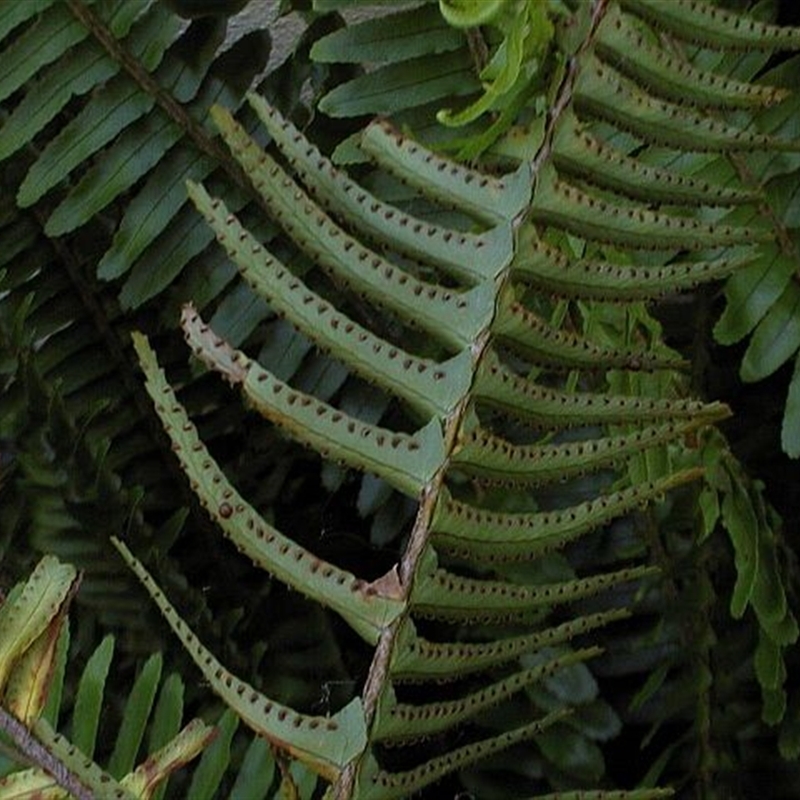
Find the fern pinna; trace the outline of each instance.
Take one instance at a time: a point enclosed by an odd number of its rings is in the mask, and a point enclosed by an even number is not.
[[[324,717],[300,714],[229,673],[199,642],[124,543],[118,545],[213,688],[254,730],[330,782],[330,798],[408,798],[446,775],[523,741],[544,743],[549,731],[568,731],[575,708],[567,698],[532,692],[526,720],[496,716],[482,723],[485,710],[600,652],[587,634],[624,618],[636,591],[659,580],[644,551],[576,572],[563,554],[581,538],[701,477],[690,448],[696,431],[727,415],[724,405],[645,396],[636,390],[647,382],[622,381],[633,393],[604,393],[602,371],[670,370],[679,365],[671,353],[646,345],[617,348],[580,334],[557,300],[635,302],[729,274],[753,262],[770,233],[751,212],[752,225],[718,220],[726,207],[754,209],[759,193],[733,180],[721,186],[682,170],[681,154],[798,150],[798,142],[745,128],[723,119],[726,108],[752,110],[785,100],[784,92],[715,74],[691,63],[680,49],[685,43],[718,50],[794,49],[800,34],[689,1],[628,0],[584,5],[557,21],[550,57],[561,78],[535,156],[498,178],[447,161],[378,120],[365,129],[358,145],[381,168],[418,192],[429,218],[404,211],[348,178],[257,94],[247,98],[273,143],[266,152],[224,108],[214,109],[214,121],[271,218],[315,268],[314,285],[269,251],[220,199],[199,184],[189,183],[191,197],[247,283],[315,345],[404,405],[410,424],[405,431],[368,423],[282,381],[255,359],[221,339],[191,304],[182,313],[184,335],[196,358],[231,384],[263,418],[329,461],[372,473],[419,504],[396,565],[371,581],[323,560],[273,527],[235,488],[204,444],[142,335],[134,339],[149,391],[193,492],[224,533],[256,565],[334,611],[375,650],[363,690],[338,712]],[[618,478],[602,492],[569,507],[536,508],[537,487],[602,471]],[[420,702],[409,684],[459,680],[456,699]],[[658,452],[666,455],[648,481],[618,466]],[[515,486],[522,509],[492,506],[492,484]],[[361,303],[384,310],[387,320],[377,331],[358,315]],[[413,743],[432,738],[438,743],[433,758]],[[625,797],[662,797],[667,790],[639,789]],[[779,625],[798,633],[786,604]],[[468,735],[447,735],[465,724]]]

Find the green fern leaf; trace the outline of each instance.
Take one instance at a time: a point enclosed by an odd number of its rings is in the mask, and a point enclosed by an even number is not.
[[[144,665],[132,688],[126,704],[118,737],[108,765],[109,772],[117,778],[122,778],[134,768],[135,759],[143,738],[147,721],[150,715],[161,675],[162,659],[160,654],[151,657]]]
[[[332,780],[367,743],[361,701],[357,699],[331,717],[313,717],[301,714],[260,694],[251,686],[228,673],[196,638],[154,584],[153,580],[122,542],[114,541],[117,548],[151,594],[170,626],[186,647],[198,667],[213,687],[225,700],[228,706],[255,731],[290,752],[320,774]]]
[[[744,244],[767,239],[768,234],[762,231],[725,225],[705,224],[698,221],[626,206],[619,206],[594,197],[558,178],[548,170],[540,178],[541,183],[531,210],[534,220],[553,225],[587,239],[638,249],[675,248],[693,250]]]
[[[316,41],[311,50],[312,59],[321,62],[375,62],[390,63],[428,54],[457,49],[463,45],[463,36],[447,24],[434,6],[424,6],[410,11],[406,10],[377,19],[367,19],[333,32]]]
[[[229,762],[231,742],[239,722],[238,718],[232,710],[228,709],[223,715],[218,726],[217,735],[211,746],[206,749],[202,756],[197,769],[193,775],[188,795],[193,800],[212,800],[218,789]]]
[[[357,796],[366,800],[374,798],[402,798],[425,787],[449,773],[489,756],[518,742],[523,742],[532,738],[560,720],[564,716],[564,712],[554,712],[539,720],[488,739],[466,745],[438,758],[434,758],[413,769],[398,773],[387,772],[376,769],[375,764],[369,764],[360,777],[360,784]]]
[[[111,141],[125,128],[148,113],[155,103],[155,99],[139,92],[136,86],[125,76],[120,75],[104,85],[102,91],[93,97],[92,101],[48,146],[30,169],[19,190],[17,200],[22,207],[30,206],[72,172],[78,165]],[[148,41],[149,51],[157,63],[163,55],[176,30],[174,17],[164,12],[161,17],[152,18],[152,33],[161,47],[153,47],[153,40]],[[178,79],[180,75],[178,63],[174,62],[170,66],[173,80]],[[101,125],[90,125],[89,120],[103,120]],[[179,91],[181,87],[175,85],[174,90]],[[184,77],[184,81],[197,79]]]
[[[546,388],[518,376],[502,365],[496,357],[488,357],[479,367],[474,388],[476,398],[492,407],[517,416],[535,425],[557,428],[600,423],[619,424],[626,422],[652,422],[658,420],[695,417],[717,418],[726,413],[721,406],[712,404],[705,407],[696,401],[651,400],[646,398],[602,395],[593,395],[589,393],[567,393]]]
[[[271,701],[211,657],[126,547],[119,547],[222,702],[283,753],[316,773],[301,779],[281,762],[283,795],[310,796],[318,773],[336,798],[403,798],[510,746],[534,738],[523,793],[563,786],[606,785],[599,741],[620,723],[582,662],[600,651],[590,643],[566,643],[629,615],[637,581],[664,566],[664,580],[645,584],[654,631],[619,631],[596,668],[645,682],[635,713],[656,729],[691,708],[695,727],[673,750],[707,740],[716,685],[707,677],[715,590],[681,507],[704,463],[703,524],[728,526],[737,580],[730,601],[737,618],[751,607],[760,642],[751,657],[770,725],[786,714],[784,651],[798,631],[781,578],[778,530],[768,505],[698,431],[729,414],[726,405],[687,399],[684,381],[665,371],[681,365],[661,344],[658,326],[636,302],[732,274],[719,336],[733,342],[753,333],[742,374],[756,380],[789,360],[797,349],[790,208],[778,187],[797,162],[793,100],[783,88],[752,83],[755,62],[725,51],[797,47],[797,33],[688,1],[624,0],[541,12],[537,31],[511,30],[501,45],[488,30],[452,31],[431,4],[376,21],[330,33],[342,19],[319,18],[264,93],[296,102],[302,83],[323,98],[303,120],[312,143],[255,94],[236,112],[258,61],[247,42],[231,49],[247,66],[217,56],[221,26],[194,24],[183,34],[164,6],[70,3],[0,14],[0,40],[7,56],[8,157],[28,145],[17,201],[0,208],[0,259],[6,267],[0,333],[13,342],[9,429],[31,416],[19,468],[32,486],[48,486],[34,510],[38,542],[81,551],[92,508],[108,508],[102,522],[156,559],[181,535],[173,482],[141,420],[147,407],[135,387],[116,404],[107,404],[127,367],[127,330],[145,328],[180,390],[181,404],[144,337],[134,337],[152,398],[189,486],[210,518],[255,564],[331,611],[322,628],[332,639],[340,618],[374,649],[372,664],[333,715],[302,715],[292,694],[305,678],[277,676]],[[141,679],[107,774],[41,728],[47,749],[103,796],[160,796],[145,774],[153,765],[161,777],[206,742],[206,732],[179,733],[183,686],[163,687],[150,736],[145,734],[158,682],[153,665]],[[353,489],[341,465],[370,473],[359,494],[359,507],[388,517],[403,507],[392,533],[357,545],[391,547],[383,577],[367,581],[357,552],[346,570],[312,554],[337,545],[280,533],[267,521],[304,502],[280,497],[290,475],[311,495],[307,451],[322,458],[322,482],[344,494]],[[480,89],[482,79],[490,89],[456,121],[495,106],[488,126],[434,134],[462,153],[480,152],[519,115],[520,128],[501,140],[479,170],[457,165],[395,130]],[[359,165],[358,180],[335,170],[327,156],[340,132],[322,118],[378,109],[397,114],[392,122],[376,121],[352,139],[374,163]],[[188,307],[183,330],[200,361],[234,385],[264,418],[245,417],[221,382],[186,364],[161,327],[187,298],[192,293],[209,324]],[[190,794],[213,795],[238,755],[230,712]],[[72,724],[80,744],[91,750],[106,674],[99,668],[94,690],[83,693]],[[707,617],[659,672],[648,661],[692,614]],[[53,615],[9,655],[11,677],[35,641],[53,656]],[[328,65],[358,62],[361,41],[380,65],[355,78]],[[179,741],[131,773],[140,742],[165,744],[176,735]],[[469,724],[501,697],[496,730],[474,735]],[[441,751],[388,753],[381,742],[404,746],[436,734]],[[569,696],[575,670],[543,675],[578,662],[594,692]],[[96,558],[98,595],[124,600]],[[231,154],[218,147],[205,115],[214,100],[233,109],[210,114]],[[241,626],[250,635],[261,589],[247,595]],[[506,22],[522,5],[498,4],[484,23]],[[661,790],[609,790],[588,796],[658,797]],[[686,585],[700,598],[690,613],[671,594]],[[192,628],[207,608],[201,592],[186,588],[194,603]],[[188,177],[192,198],[211,226],[198,221],[181,191]],[[264,796],[270,788],[241,778],[241,795]],[[305,448],[297,461],[278,462],[295,441]],[[52,121],[67,108],[73,117],[58,134]],[[312,14],[348,3],[315,0]],[[646,784],[673,756],[671,748],[644,779]],[[684,47],[685,40],[722,49],[720,54]],[[215,234],[235,263],[209,247]],[[50,100],[45,84],[61,81],[65,88]],[[676,552],[692,567],[675,577]],[[253,772],[273,779],[273,759]],[[85,280],[95,274],[112,283],[99,289]],[[221,636],[240,623],[221,617]],[[447,701],[435,686],[453,680]],[[79,247],[96,236],[98,254]],[[63,20],[68,37],[49,37]],[[510,171],[484,174],[488,162]],[[109,644],[97,659],[108,668]]]
[[[781,433],[781,443],[784,450],[790,457],[795,458],[800,457],[800,356],[797,357],[788,393],[785,413]]]
[[[120,69],[93,41],[88,41],[73,50],[68,71],[60,60],[43,71],[5,122],[0,147],[0,159],[4,159],[18,151],[38,133],[65,107],[71,96],[83,95],[110,78]],[[109,17],[109,25],[120,37],[127,36],[133,24],[147,5],[145,0],[118,3],[114,14]],[[134,52],[141,49],[144,43],[134,36],[131,42]],[[29,10],[35,4],[27,2],[26,6]],[[155,36],[155,27],[150,33]]]
[[[595,595],[617,585],[637,580],[652,574],[656,570],[646,567],[637,567],[560,582],[529,587],[510,582],[467,578],[437,567],[438,560],[430,550],[420,566],[419,582],[410,602],[416,613],[425,618],[454,621],[470,624],[510,621],[521,618],[526,614]]]
[[[443,100],[448,97],[468,95],[477,91],[479,86],[471,70],[468,54],[462,49],[451,53],[446,53],[384,66],[338,87],[327,94],[320,102],[320,109],[331,117],[346,117],[370,114],[388,115],[406,108]],[[419,82],[418,76],[421,69],[430,69],[437,77],[424,83]]]
[[[479,234],[454,230],[399,212],[397,208],[381,200],[335,169],[329,160],[300,136],[299,131],[258,95],[252,94],[247,98],[264,126],[315,198],[327,209],[332,209],[368,238],[386,243],[411,257],[420,258],[469,283],[476,283],[495,276],[508,265],[512,254],[512,231],[507,225],[499,224]]]
[[[0,100],[4,99],[17,90],[41,68],[55,61],[69,48],[86,38],[88,33],[73,16],[65,5],[57,4],[47,12],[43,14],[39,24],[30,28],[13,43],[4,53],[4,69],[0,75]]]
[[[405,623],[398,636],[399,646],[393,656],[393,677],[396,682],[432,680],[443,681],[454,680],[468,674],[479,672],[513,661],[526,654],[536,652],[544,648],[560,644],[615,621],[627,618],[630,614],[624,609],[617,609],[583,617],[574,618],[560,625],[547,627],[534,633],[497,639],[481,643],[459,642],[430,642],[417,635],[411,623]]]
[[[266,252],[258,242],[227,209],[221,200],[209,198],[201,186],[190,185],[189,193],[196,205],[216,232],[218,240],[226,246],[228,253],[235,261],[243,278],[278,311],[284,315],[310,339],[346,363],[349,368],[406,400],[425,415],[448,413],[467,389],[470,378],[471,359],[466,351],[442,364],[414,356],[382,339],[338,312],[333,306],[311,290],[287,268]],[[329,323],[321,329],[318,320],[324,316]]]
[[[753,382],[769,376],[794,355],[800,347],[800,289],[794,284],[789,284],[754,330],[749,344],[742,361],[740,373],[743,380]]]
[[[632,19],[614,7],[604,17],[598,29],[596,46],[604,61],[612,63],[622,72],[661,97],[682,103],[714,108],[761,107],[776,103],[788,96],[786,91],[776,87],[748,83],[698,69],[686,60],[649,43],[646,34],[635,26]]]
[[[564,117],[554,140],[553,162],[561,173],[574,176],[634,199],[649,203],[700,205],[731,205],[756,201],[756,193],[737,189],[730,189],[684,175],[678,172],[644,164],[641,160],[628,156],[591,135],[587,126],[582,126],[572,114],[568,113]]]
[[[492,330],[504,346],[521,354],[532,364],[558,369],[626,368],[635,369],[678,369],[685,365],[678,359],[647,352],[627,351],[600,347],[581,336],[555,328],[515,300],[507,303],[500,300]]]
[[[609,467],[651,447],[691,434],[701,424],[696,418],[686,422],[640,428],[633,433],[551,445],[545,444],[515,445],[478,429],[465,436],[453,456],[451,463],[461,471],[488,483],[524,484],[533,486],[571,478]],[[728,413],[720,407],[720,418],[724,418]]]
[[[110,636],[106,636],[90,658],[82,675],[77,691],[71,736],[75,746],[91,758],[94,754],[96,739],[103,699],[103,692],[114,651],[114,639]]]
[[[486,563],[531,559],[562,547],[588,532],[651,502],[677,486],[699,478],[703,472],[696,470],[675,474],[662,481],[640,484],[562,511],[519,514],[480,511],[468,504],[453,500],[445,490],[440,496],[431,524],[432,541],[438,552],[448,554],[464,560]]]
[[[666,28],[680,37],[714,47],[777,50],[785,48],[796,49],[800,43],[800,35],[797,30],[761,23],[709,5],[694,3],[689,0],[677,0],[674,4],[669,0],[621,0],[622,6],[652,22],[657,26]]]
[[[386,170],[421,190],[429,197],[447,207],[453,205],[479,220],[493,224],[512,221],[525,210],[531,195],[531,166],[523,162],[513,174],[497,178],[485,175],[438,156],[412,140],[401,135],[385,122],[375,122],[366,127],[360,139],[360,146]]]
[[[134,341],[148,379],[148,388],[158,404],[156,408],[162,417],[191,480],[202,495],[204,505],[236,545],[256,562],[289,584],[317,599],[336,608],[366,639],[374,641],[380,629],[391,621],[402,609],[402,603],[397,596],[395,574],[390,573],[382,584],[369,585],[353,575],[317,558],[282,535],[260,517],[233,488],[210,457],[183,409],[178,403],[155,360],[155,355],[144,338],[136,337]]]
[[[615,73],[597,59],[581,72],[576,87],[576,107],[604,119],[651,142],[686,150],[708,151],[797,150],[797,141],[779,139],[743,130],[698,113],[685,110],[680,105],[654,99]]]
[[[373,738],[379,742],[389,742],[395,744],[406,739],[432,736],[474,717],[488,708],[499,703],[532,683],[541,681],[567,666],[598,655],[600,648],[588,648],[561,657],[557,657],[538,666],[514,674],[507,678],[494,682],[479,690],[456,700],[422,704],[399,704],[391,691],[382,697],[378,707]]]
[[[342,229],[311,201],[274,160],[252,142],[237,125],[233,124],[228,114],[220,109],[214,112],[222,132],[233,152],[241,161],[274,217],[282,222],[297,244],[339,278],[377,302],[394,311],[404,319],[413,321],[450,345],[460,349],[472,341],[482,325],[486,324],[485,310],[488,298],[488,287],[483,285],[466,292],[447,291],[436,285],[418,279],[362,245]]]

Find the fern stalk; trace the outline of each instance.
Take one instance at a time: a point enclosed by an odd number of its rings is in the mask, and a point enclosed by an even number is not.
[[[53,777],[56,782],[78,800],[94,800],[94,795],[78,778],[51,750],[47,745],[42,743],[22,723],[0,706],[0,727],[11,739],[24,757],[31,763]]]
[[[400,572],[404,600],[409,600],[421,558],[430,541],[432,517],[436,503],[444,485],[449,458],[421,493],[418,510],[408,543],[400,561]],[[382,633],[364,687],[364,708],[368,731],[372,726],[378,700],[388,682],[389,665],[397,642],[397,634],[406,618],[407,612]],[[532,174],[535,175],[550,153],[549,143],[557,123],[568,106],[577,67],[576,58],[564,78],[554,101],[542,147],[532,160]],[[458,433],[464,427],[472,393],[468,393],[456,404],[454,411],[445,419],[444,438],[448,454],[452,453]],[[357,773],[362,765],[360,760],[354,760],[343,772],[331,789],[334,800],[348,800],[352,795]],[[498,311],[495,304],[495,312],[486,327],[477,335],[470,348],[473,361],[473,375],[477,372],[479,365],[484,358],[492,336],[491,326]],[[510,268],[506,267],[496,283],[496,298],[502,297],[504,288],[510,282]],[[605,0],[593,3],[591,30],[595,29],[602,16]],[[523,217],[521,213],[511,222],[515,237]],[[590,35],[586,37],[585,48],[591,39]]]
[[[139,61],[130,54],[119,40],[115,38],[103,21],[90,7],[80,0],[64,0],[74,15],[103,47],[147,95],[151,96],[172,121],[178,125],[191,140],[200,152],[204,153],[224,169],[233,182],[244,189],[249,185],[246,175],[237,162],[231,158],[218,141],[209,136],[204,128],[169,92],[165,91],[149,72],[142,67]]]

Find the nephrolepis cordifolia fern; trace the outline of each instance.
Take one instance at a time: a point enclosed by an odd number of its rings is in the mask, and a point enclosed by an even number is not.
[[[257,360],[220,337],[193,306],[185,306],[181,326],[196,358],[231,384],[266,421],[327,460],[375,475],[418,504],[417,515],[391,570],[368,580],[327,561],[283,534],[243,496],[206,447],[144,336],[134,338],[149,392],[193,492],[227,537],[258,566],[337,614],[375,651],[362,691],[336,713],[320,716],[301,714],[231,674],[201,644],[125,544],[117,544],[214,690],[255,731],[328,781],[330,798],[409,798],[445,776],[528,741],[541,776],[532,791],[561,786],[568,755],[553,744],[580,734],[581,706],[557,688],[559,678],[600,653],[584,637],[628,615],[637,585],[654,585],[658,546],[646,540],[575,568],[577,547],[617,520],[702,477],[696,431],[728,415],[726,406],[673,396],[675,357],[633,326],[623,346],[577,330],[571,304],[647,300],[754,264],[772,233],[751,210],[760,201],[759,187],[693,175],[693,154],[792,153],[799,142],[727,121],[719,110],[786,103],[784,92],[717,75],[705,67],[702,48],[723,53],[797,48],[800,32],[766,25],[695,2],[628,0],[579,5],[555,22],[552,57],[557,63],[544,134],[533,158],[502,177],[490,176],[443,159],[380,121],[367,127],[358,143],[382,170],[410,185],[432,207],[455,209],[458,218],[424,219],[375,195],[344,174],[258,95],[248,100],[277,149],[265,151],[227,111],[215,108],[213,121],[269,214],[312,270],[299,272],[270,252],[215,192],[190,182],[190,196],[247,283],[309,340],[407,409],[404,427],[371,424],[283,381]],[[754,567],[751,534],[733,527],[739,582],[735,595],[736,614],[752,601],[773,644],[759,656],[762,671],[798,633],[786,603],[759,593],[756,585],[780,587],[779,579]],[[408,681],[431,686],[442,680],[457,681],[456,699],[420,698]],[[595,774],[596,797],[658,798],[669,790],[602,791],[603,777]],[[387,323],[377,327],[358,317],[363,306],[380,310]],[[513,713],[485,717],[488,708],[522,696]],[[507,41],[506,57],[511,70],[519,42]],[[435,737],[436,755],[412,745]],[[728,483],[724,503],[735,503],[738,489]],[[498,504],[492,484],[509,486]],[[722,210],[733,207],[730,220],[717,221]],[[582,486],[591,496],[575,502]]]

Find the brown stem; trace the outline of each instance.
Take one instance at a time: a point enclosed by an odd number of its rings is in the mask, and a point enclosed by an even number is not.
[[[400,564],[400,575],[405,601],[409,600],[420,561],[428,542],[433,511],[444,481],[448,461],[448,457],[422,493],[416,519]],[[377,702],[388,680],[391,658],[399,630],[408,614],[407,612],[383,632],[375,652],[363,693],[367,730],[371,730],[376,710]],[[559,117],[569,104],[577,68],[577,60],[573,59],[566,76],[560,87],[552,110],[548,117],[548,129],[542,146],[533,161],[534,170],[549,156],[554,129]],[[471,403],[471,392],[469,389],[449,417],[445,420],[444,441],[448,453],[452,452],[458,433]],[[349,800],[352,795],[363,754],[345,768],[331,790],[332,800]],[[471,347],[474,374],[486,352],[491,340],[492,319],[477,336]],[[590,46],[593,34],[600,22],[607,5],[607,0],[595,0],[592,17],[592,27],[583,47]],[[509,268],[498,280],[496,297],[502,297],[504,284],[509,280]],[[523,214],[513,222],[517,227],[523,218]]]
[[[147,94],[153,97],[158,105],[186,134],[198,149],[218,162],[238,185],[248,189],[250,185],[244,172],[238,164],[218,142],[208,135],[206,131],[169,92],[163,89],[153,76],[132,56],[121,42],[115,38],[103,21],[93,11],[80,0],[65,0],[73,14],[91,33],[95,39]]]
[[[68,767],[48,750],[28,729],[25,725],[0,706],[0,728],[11,738],[18,749],[30,762],[50,775],[60,786],[71,794],[77,800],[94,800],[93,793],[70,771]]]

